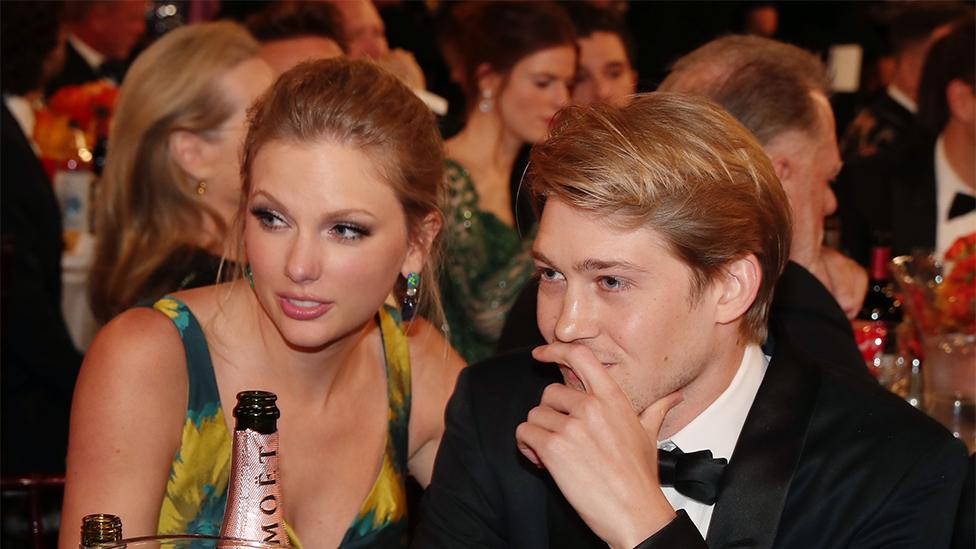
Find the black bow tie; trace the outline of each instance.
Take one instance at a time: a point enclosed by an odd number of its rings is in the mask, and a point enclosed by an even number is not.
[[[952,219],[969,213],[976,209],[976,197],[966,194],[957,192],[955,195],[950,207],[948,214],[948,219]]]
[[[687,454],[676,448],[672,450],[658,449],[659,471],[661,486],[673,486],[675,490],[684,495],[695,500],[708,505],[714,504],[718,498],[722,476],[728,461],[724,458],[713,458],[711,450],[701,450]]]

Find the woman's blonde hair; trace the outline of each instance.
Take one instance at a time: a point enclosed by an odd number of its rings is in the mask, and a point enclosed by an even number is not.
[[[433,115],[420,99],[398,79],[372,62],[339,58],[305,62],[282,74],[272,87],[255,103],[250,112],[241,168],[242,191],[235,232],[241,247],[239,257],[245,257],[243,234],[251,185],[251,167],[261,148],[271,142],[303,144],[329,142],[360,150],[367,154],[383,180],[393,189],[405,213],[409,237],[416,242],[425,218],[432,213],[442,216],[441,208],[446,190],[443,174],[443,144]],[[439,326],[443,316],[439,299],[437,279],[440,241],[439,235],[433,241],[422,274],[418,311]],[[402,301],[406,282],[401,276],[394,290],[397,299]]]
[[[151,277],[174,251],[183,246],[200,246],[205,219],[210,218],[218,231],[217,240],[226,233],[226,222],[196,194],[196,184],[169,154],[169,138],[174,131],[188,131],[206,138],[233,115],[233,107],[215,83],[220,76],[245,61],[258,55],[259,45],[242,27],[229,21],[188,26],[171,31],[140,54],[126,75],[112,125],[105,168],[99,183],[96,211],[97,248],[91,276],[91,305],[96,317],[103,322],[139,301],[176,288],[154,288]]]

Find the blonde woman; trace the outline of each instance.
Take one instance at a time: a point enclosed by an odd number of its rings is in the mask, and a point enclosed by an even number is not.
[[[240,198],[239,155],[244,134],[246,110],[273,80],[271,70],[259,56],[259,44],[239,25],[224,22],[180,27],[161,38],[138,57],[125,78],[113,123],[108,155],[96,204],[97,248],[91,278],[91,304],[96,317],[103,323],[132,305],[170,291],[215,283],[223,251],[224,239]]]
[[[284,73],[255,106],[245,142],[242,167],[243,191],[235,239],[246,249],[247,279],[176,293],[149,307],[126,310],[98,334],[82,367],[73,404],[61,548],[77,547],[78,523],[86,512],[119,512],[129,535],[176,532],[217,533],[223,516],[230,470],[232,412],[237,392],[250,389],[270,390],[278,396],[281,482],[284,514],[295,547],[299,538],[310,547],[399,548],[407,542],[406,476],[411,475],[426,487],[444,426],[444,410],[463,362],[436,329],[424,319],[404,320],[414,309],[437,321],[436,255],[443,184],[443,146],[432,113],[397,77],[367,62],[336,59],[304,63]],[[398,296],[398,309],[384,304],[391,292]]]

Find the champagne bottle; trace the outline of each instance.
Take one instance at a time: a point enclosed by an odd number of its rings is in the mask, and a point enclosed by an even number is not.
[[[855,322],[857,342],[870,371],[884,386],[890,386],[902,372],[899,371],[900,362],[897,337],[897,329],[902,320],[901,304],[893,294],[890,279],[889,264],[891,252],[888,246],[881,245],[872,247],[872,260],[868,292]]]
[[[82,520],[80,548],[83,549],[122,546],[118,545],[122,540],[122,525],[119,516],[108,514],[92,514],[84,516]]]
[[[236,420],[233,445],[232,468],[226,506],[220,536],[244,540],[277,543],[284,547],[289,547],[284,524],[278,468],[278,442],[277,423],[280,413],[275,403],[277,396],[267,391],[244,391],[238,393],[234,416]],[[233,547],[233,543],[224,542],[219,547]]]

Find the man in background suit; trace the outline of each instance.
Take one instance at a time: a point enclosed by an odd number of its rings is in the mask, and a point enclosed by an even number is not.
[[[65,49],[65,60],[63,68],[45,87],[48,96],[64,86],[77,85],[107,77],[116,84],[121,84],[125,71],[125,64],[137,42],[146,30],[146,15],[147,3],[143,0],[79,0],[66,3],[65,20],[68,31],[68,43]]]
[[[40,97],[43,80],[58,70],[63,57],[64,35],[60,22],[60,5],[53,2],[2,2],[2,66],[3,105],[0,114],[0,146],[3,152],[0,161],[0,224],[2,228],[2,288],[0,294],[2,337],[2,463],[2,474],[64,473],[71,395],[82,357],[73,346],[61,313],[61,259],[63,246],[61,216],[52,187],[36,155],[32,137],[34,119],[31,101]]]
[[[845,131],[841,146],[843,160],[847,162],[860,158],[873,156],[891,147],[914,126],[918,105],[919,87],[923,66],[930,47],[937,39],[949,32],[953,21],[972,12],[971,8],[960,2],[948,1],[891,3],[888,7],[888,32],[894,66],[891,82],[880,96],[870,103],[858,114]]]
[[[968,22],[960,25],[933,45],[924,68],[920,90],[919,125],[911,135],[889,152],[853,163],[846,167],[839,182],[839,193],[841,197],[842,243],[853,257],[865,265],[870,259],[870,249],[879,233],[889,235],[893,255],[911,254],[917,251],[932,252],[941,257],[957,238],[976,232],[976,105],[976,55],[973,48],[976,38],[972,17]]]
[[[880,387],[859,382],[811,362],[766,322],[773,289],[790,251],[790,206],[769,157],[745,128],[711,102],[690,95],[658,93],[640,97],[626,107],[572,107],[558,115],[550,139],[533,149],[528,182],[533,196],[543,202],[539,232],[533,248],[540,277],[538,324],[548,344],[527,353],[498,357],[463,371],[452,399],[414,547],[719,547],[853,547],[887,545],[928,548],[947,545],[966,464],[965,449],[944,428]]]

